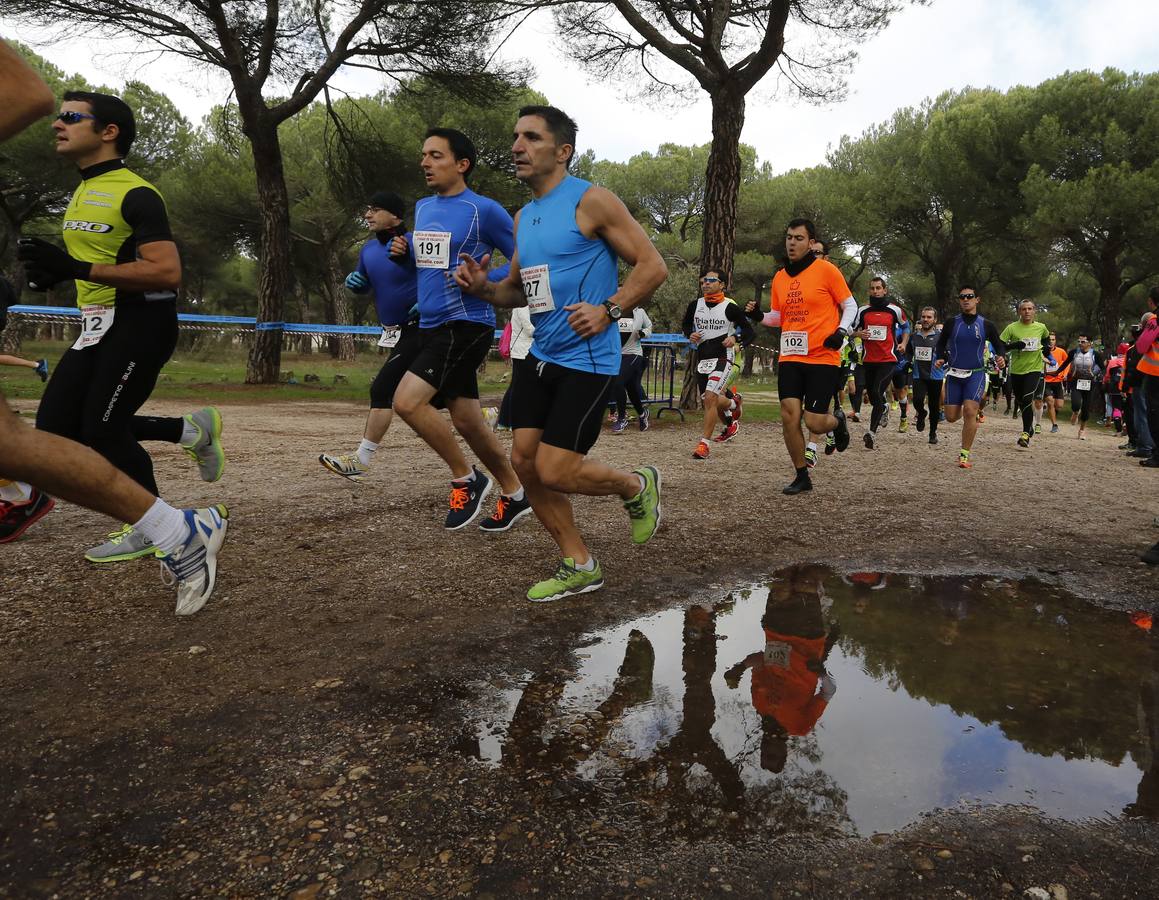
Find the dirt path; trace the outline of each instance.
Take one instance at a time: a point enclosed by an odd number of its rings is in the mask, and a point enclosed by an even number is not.
[[[819,463],[812,495],[785,499],[779,490],[791,477],[778,425],[750,425],[706,462],[692,460],[695,426],[663,421],[648,434],[603,435],[595,454],[614,465],[655,464],[663,471],[665,526],[646,548],[630,544],[624,512],[612,499],[579,499],[576,514],[604,568],[609,587],[589,598],[542,607],[527,605],[521,594],[554,567],[553,546],[535,522],[502,536],[442,531],[447,487],[443,466],[406,428],[392,428],[368,482],[354,486],[322,471],[316,454],[354,447],[364,410],[345,403],[225,407],[228,467],[219,485],[205,485],[175,448],[155,447],[159,480],[167,499],[179,504],[228,503],[232,525],[216,597],[200,615],[177,621],[153,562],[91,567],[80,557],[109,527],[99,515],[63,505],[19,542],[0,551],[0,710],[0,896],[297,896],[479,893],[816,895],[991,895],[1059,882],[1075,896],[1155,895],[1152,826],[1117,822],[1082,827],[1048,822],[1021,810],[937,816],[883,841],[798,841],[690,843],[652,831],[647,813],[529,773],[482,770],[456,749],[472,684],[552,660],[580,634],[798,561],[819,560],[840,568],[922,572],[958,570],[1041,577],[1116,609],[1149,606],[1157,599],[1155,574],[1136,558],[1157,537],[1155,476],[1124,459],[1101,429],[1081,444],[1069,426],[1020,453],[1013,421],[992,415],[980,433],[970,473],[955,468],[958,428],[944,425],[938,448],[918,434],[887,434],[873,453],[859,445]]]

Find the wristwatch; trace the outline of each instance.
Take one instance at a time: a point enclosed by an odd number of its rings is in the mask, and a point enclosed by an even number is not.
[[[602,304],[602,305],[612,321],[618,321],[622,315],[621,307],[619,305],[612,303],[609,299]]]

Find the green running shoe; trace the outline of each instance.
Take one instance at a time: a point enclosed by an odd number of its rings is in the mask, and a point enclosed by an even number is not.
[[[658,470],[650,465],[634,470],[634,474],[639,475],[644,481],[644,487],[641,492],[623,504],[631,519],[632,539],[635,544],[644,544],[656,533],[661,520],[661,503],[660,499],[661,477]]]
[[[183,447],[188,455],[198,464],[201,478],[207,482],[216,482],[221,478],[225,463],[225,456],[220,440],[222,429],[222,421],[219,411],[214,407],[207,407],[184,416],[185,421],[197,428],[199,433],[198,438],[191,446]]]
[[[128,560],[155,555],[155,547],[150,540],[134,530],[131,525],[126,524],[120,530],[108,534],[109,540],[85,553],[85,559],[94,563],[105,563]]]
[[[595,591],[603,586],[602,570],[597,560],[592,571],[585,571],[576,568],[573,558],[564,558],[553,576],[532,586],[525,595],[530,602],[549,602],[573,595]]]

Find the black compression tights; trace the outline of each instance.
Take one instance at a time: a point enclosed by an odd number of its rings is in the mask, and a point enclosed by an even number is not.
[[[111,463],[156,496],[158,492],[151,459],[137,439],[179,439],[180,426],[134,415],[150,396],[160,371],[175,349],[177,334],[176,310],[172,302],[161,301],[117,307],[113,325],[100,343],[82,350],[68,349],[57,365],[43,395],[37,415],[37,428],[83,443],[105,456]]]
[[[913,398],[915,408],[920,416],[924,414],[927,398],[929,409],[929,425],[931,433],[936,433],[941,409],[941,397],[943,382],[940,380],[915,378],[913,385]]]
[[[1043,376],[1041,372],[1033,372],[1024,374],[1013,374],[1009,376],[1014,399],[1022,416],[1023,431],[1029,434],[1033,434],[1034,418],[1034,398],[1039,388]]]
[[[896,365],[895,361],[882,363],[866,363],[864,367],[866,384],[869,394],[872,407],[870,430],[876,432],[885,413],[887,402],[887,393]]]

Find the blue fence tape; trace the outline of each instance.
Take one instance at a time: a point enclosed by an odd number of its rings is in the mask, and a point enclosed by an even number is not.
[[[269,322],[259,322],[253,317],[248,317],[178,313],[179,322],[201,325],[219,325],[252,328],[256,331],[282,331],[286,333],[343,334],[374,336],[380,334],[381,328],[372,326],[346,326],[321,324]],[[9,308],[9,314],[48,315],[80,318],[80,311],[75,307],[66,307],[27,305],[14,305]],[[685,346],[690,343],[682,334],[653,334],[643,343]],[[494,335],[497,342],[501,336],[502,329],[496,329]]]

